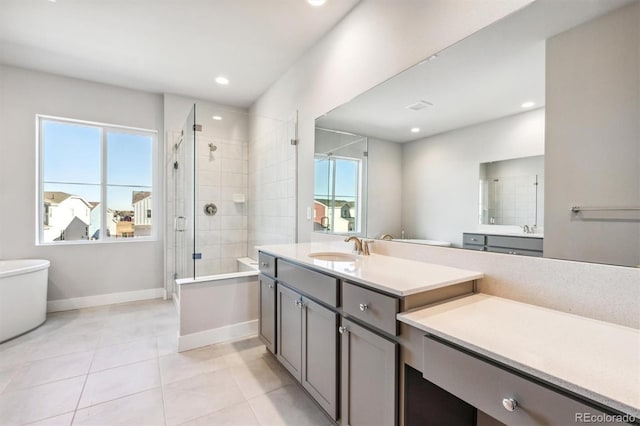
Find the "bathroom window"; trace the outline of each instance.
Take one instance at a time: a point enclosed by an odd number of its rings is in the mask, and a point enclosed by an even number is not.
[[[38,194],[38,236],[38,244],[50,244],[74,242],[105,242],[153,239],[155,234],[150,213],[155,207],[153,199],[157,145],[157,132],[133,128],[42,116],[38,116],[38,161],[39,165]]]

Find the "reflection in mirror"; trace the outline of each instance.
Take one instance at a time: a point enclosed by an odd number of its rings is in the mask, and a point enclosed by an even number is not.
[[[544,165],[544,156],[533,156],[529,157],[484,163],[480,163],[479,210],[479,223],[486,225],[506,225],[525,226],[530,233],[542,232],[543,223]]]
[[[317,119],[316,154],[326,151],[318,147],[328,130],[364,136],[368,142],[368,178],[359,185],[365,191],[357,195],[367,210],[357,212],[367,223],[358,230],[371,237],[506,253],[633,266],[640,266],[640,12],[640,0],[583,0],[579,1],[537,1],[400,74]],[[316,227],[324,232],[337,226],[328,220]],[[319,199],[331,199],[325,187]],[[508,170],[519,167],[523,172]]]
[[[365,218],[363,209],[366,177],[367,153],[367,138],[360,135],[317,128],[315,138],[314,173],[315,177],[314,198],[314,230],[329,233],[365,235]]]

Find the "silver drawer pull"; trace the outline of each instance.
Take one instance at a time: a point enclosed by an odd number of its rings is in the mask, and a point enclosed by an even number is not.
[[[270,283],[269,285],[268,283],[268,288],[271,289],[273,289],[274,285]]]
[[[362,304],[362,302],[359,306],[359,309],[363,312],[365,312],[368,308],[368,304]]]
[[[471,238],[471,241],[479,241],[475,238]]]
[[[268,267],[269,266],[267,262],[263,262],[262,261],[261,266],[266,267]]]
[[[297,300],[296,299],[295,304],[298,308],[298,309],[302,309],[304,305],[303,304],[301,300]]]
[[[503,406],[507,411],[512,412],[516,410],[517,405],[517,401],[512,398],[505,398],[501,401]]]
[[[343,334],[348,332],[348,328],[344,326],[339,326],[338,330],[340,334]]]

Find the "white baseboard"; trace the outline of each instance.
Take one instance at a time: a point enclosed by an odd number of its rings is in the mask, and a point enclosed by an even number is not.
[[[164,296],[164,288],[154,288],[127,292],[113,293],[83,297],[65,299],[53,300],[47,302],[47,312],[54,312],[71,310],[113,304],[161,298]]]
[[[213,329],[207,330],[178,337],[178,351],[180,352],[222,342],[258,334],[258,320],[254,320]]]

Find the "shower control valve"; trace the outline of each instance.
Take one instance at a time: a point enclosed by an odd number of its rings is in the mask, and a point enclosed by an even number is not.
[[[216,205],[212,203],[209,203],[204,206],[204,211],[206,215],[210,216],[214,216],[217,212],[217,207]]]

